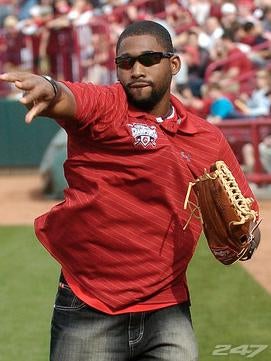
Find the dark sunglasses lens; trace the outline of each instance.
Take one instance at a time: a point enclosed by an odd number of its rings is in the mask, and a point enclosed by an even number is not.
[[[162,55],[159,53],[153,53],[149,54],[143,54],[138,57],[139,62],[143,65],[148,67],[159,63],[161,61]]]
[[[127,57],[125,58],[119,59],[117,62],[118,67],[122,69],[131,69],[135,61],[134,60],[132,57]]]
[[[160,63],[160,62],[163,57],[163,53],[157,52],[153,52],[155,53],[146,53],[141,55],[137,57],[129,57],[117,58],[116,62],[119,68],[128,70],[132,68],[136,61],[138,61],[143,65],[147,67]]]

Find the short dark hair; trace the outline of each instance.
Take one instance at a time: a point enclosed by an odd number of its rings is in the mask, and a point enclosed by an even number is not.
[[[123,31],[119,37],[116,47],[116,53],[118,53],[119,48],[122,41],[127,38],[131,36],[144,35],[150,35],[156,38],[157,42],[163,47],[165,51],[174,52],[174,50],[171,37],[168,31],[165,27],[158,23],[153,21],[144,20],[142,21],[138,21],[131,24]]]
[[[245,32],[248,32],[255,28],[255,24],[253,22],[249,21],[247,23],[246,21],[243,25],[243,28]]]
[[[231,29],[226,29],[225,31],[224,29],[222,36],[220,37],[224,40],[230,40],[228,41],[234,42],[234,31]]]

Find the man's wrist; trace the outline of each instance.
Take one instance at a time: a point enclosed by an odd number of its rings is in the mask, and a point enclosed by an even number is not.
[[[59,89],[58,88],[57,82],[51,77],[47,75],[41,75],[41,77],[42,77],[46,80],[52,85],[54,91],[55,97],[53,98],[56,98]]]

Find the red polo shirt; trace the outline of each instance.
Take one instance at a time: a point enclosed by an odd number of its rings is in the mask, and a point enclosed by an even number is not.
[[[191,212],[183,209],[188,183],[196,177],[217,160],[224,160],[235,176],[245,196],[252,196],[250,189],[228,144],[219,130],[207,122],[187,112],[179,101],[173,95],[171,99],[176,115],[161,122],[152,115],[129,109],[124,91],[121,85],[103,86],[65,83],[71,90],[76,98],[77,106],[76,121],[59,122],[68,132],[68,158],[64,166],[69,187],[65,192],[65,200],[40,217],[35,222],[36,234],[40,241],[62,266],[65,278],[76,295],[91,306],[110,314],[151,310],[183,302],[189,299],[189,295],[185,275],[188,264],[194,252],[201,230],[201,224],[193,217],[186,230],[182,230]]]

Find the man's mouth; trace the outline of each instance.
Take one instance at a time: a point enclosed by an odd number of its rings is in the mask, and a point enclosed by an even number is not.
[[[132,82],[134,83],[129,83],[128,86],[130,88],[142,88],[146,87],[151,86],[151,84],[147,82]]]

